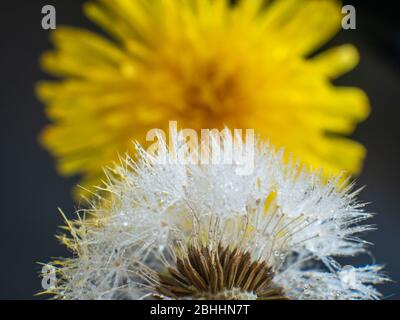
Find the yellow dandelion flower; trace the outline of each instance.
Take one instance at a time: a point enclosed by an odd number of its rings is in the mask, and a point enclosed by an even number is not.
[[[47,113],[52,122],[44,131],[41,137],[44,145],[57,157],[60,172],[66,175],[83,174],[82,185],[90,186],[99,182],[103,168],[128,149],[133,138],[145,145],[146,132],[153,128],[167,129],[169,120],[177,120],[182,127],[199,128],[253,128],[277,146],[285,146],[286,150],[314,167],[324,167],[326,173],[336,173],[342,170],[358,173],[365,151],[361,145],[342,136],[352,132],[356,124],[367,116],[369,109],[367,96],[360,89],[347,87],[336,87],[330,82],[354,67],[358,61],[358,53],[352,45],[345,45],[330,49],[310,58],[312,53],[339,31],[342,17],[340,3],[334,0],[278,0],[268,3],[264,0],[238,1],[232,6],[229,0],[103,0],[86,4],[84,8],[87,16],[103,28],[109,36],[103,36],[84,30],[68,27],[60,27],[51,35],[56,50],[42,55],[43,68],[61,80],[39,83],[38,95],[47,106]]]

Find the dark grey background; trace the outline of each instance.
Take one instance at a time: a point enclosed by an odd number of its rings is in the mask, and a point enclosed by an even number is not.
[[[34,82],[47,77],[39,70],[37,61],[41,52],[49,47],[48,32],[41,29],[41,7],[46,4],[54,4],[57,10],[57,23],[88,27],[97,30],[81,13],[82,1],[76,0],[18,0],[2,2],[0,23],[1,41],[0,97],[1,103],[0,209],[0,299],[32,299],[34,294],[40,290],[40,281],[37,276],[40,269],[36,261],[48,261],[51,256],[61,256],[67,254],[53,237],[62,221],[56,207],[61,207],[66,213],[75,211],[70,190],[76,179],[64,179],[55,172],[53,158],[37,144],[38,133],[47,122],[42,107],[33,94]],[[378,262],[386,264],[389,275],[397,282],[400,278],[400,212],[399,208],[400,188],[399,114],[400,86],[400,31],[394,1],[364,1],[347,1],[356,6],[358,30],[354,31],[343,31],[329,45],[350,42],[355,43],[361,51],[362,62],[355,71],[341,78],[338,84],[348,84],[360,86],[369,94],[373,108],[370,118],[358,128],[355,138],[367,146],[369,152],[363,173],[358,179],[359,185],[368,185],[360,197],[366,201],[373,201],[368,210],[379,213],[373,220],[380,228],[366,237],[376,245],[372,249]],[[400,299],[400,291],[397,283],[391,283],[380,287],[386,299]],[[357,261],[361,263],[371,263],[371,258],[365,257]]]

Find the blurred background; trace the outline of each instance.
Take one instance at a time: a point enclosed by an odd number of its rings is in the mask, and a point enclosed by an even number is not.
[[[57,12],[57,23],[84,27],[94,30],[99,30],[83,16],[81,8],[83,0],[14,0],[2,2],[0,25],[1,45],[0,128],[1,132],[0,185],[0,299],[40,299],[34,296],[41,288],[41,281],[38,277],[41,268],[36,262],[47,262],[50,257],[65,256],[67,252],[53,237],[63,223],[57,208],[62,208],[64,212],[72,214],[75,210],[70,190],[77,180],[61,178],[55,170],[54,159],[38,145],[37,137],[39,132],[47,122],[43,112],[43,107],[34,96],[34,85],[38,80],[48,78],[37,66],[40,53],[49,48],[48,31],[41,29],[42,7],[47,4],[55,5]],[[374,111],[367,121],[360,125],[353,137],[367,146],[368,154],[362,175],[357,179],[359,186],[367,185],[360,198],[370,203],[368,210],[378,213],[371,223],[378,224],[379,230],[367,235],[367,239],[375,244],[371,249],[375,257],[363,257],[356,261],[362,263],[372,263],[374,258],[379,263],[386,264],[386,270],[394,282],[379,287],[385,299],[400,299],[400,199],[400,136],[399,132],[400,70],[400,20],[393,1],[344,1],[357,9],[357,29],[343,31],[326,46],[349,42],[354,43],[361,51],[361,64],[353,71],[335,82],[339,85],[354,85],[362,88],[368,93]]]

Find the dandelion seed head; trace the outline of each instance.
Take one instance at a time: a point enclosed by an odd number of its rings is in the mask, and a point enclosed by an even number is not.
[[[371,226],[362,223],[371,216],[356,199],[351,184],[341,183],[342,179],[337,176],[326,183],[319,173],[284,160],[282,152],[278,152],[270,145],[259,142],[255,145],[254,170],[246,176],[239,176],[236,171],[238,164],[159,163],[160,157],[170,156],[172,151],[164,144],[155,154],[140,150],[135,160],[126,155],[121,164],[107,171],[107,182],[102,195],[103,199],[79,215],[75,221],[67,221],[70,237],[62,237],[63,241],[74,253],[71,258],[51,263],[57,268],[57,285],[49,291],[57,298],[68,299],[142,299],[146,298],[187,299],[375,299],[382,297],[373,285],[389,280],[377,265],[359,267],[339,265],[336,257],[351,257],[365,252],[367,243],[359,237],[361,233],[371,230]],[[220,150],[235,147],[230,139],[223,139]]]

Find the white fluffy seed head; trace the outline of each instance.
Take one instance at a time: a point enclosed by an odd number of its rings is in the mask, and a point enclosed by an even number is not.
[[[367,243],[358,237],[360,233],[370,230],[372,226],[361,224],[371,216],[355,198],[358,192],[351,192],[352,187],[340,177],[334,178],[327,182],[318,174],[291,162],[284,162],[283,152],[277,152],[269,145],[258,142],[255,147],[254,168],[248,175],[239,175],[237,169],[238,164],[216,163],[204,165],[187,161],[160,162],[160,159],[176,159],[176,149],[188,147],[176,138],[169,149],[162,141],[158,152],[150,154],[139,147],[136,161],[127,156],[122,163],[107,171],[108,180],[105,187],[99,191],[98,200],[88,209],[79,212],[77,221],[67,222],[71,237],[62,236],[61,240],[75,253],[72,258],[50,263],[57,268],[57,284],[47,291],[62,299],[137,299],[157,297],[158,275],[174,265],[177,259],[190,243],[196,242],[213,249],[221,245],[250,253],[252,261],[265,262],[273,271],[273,285],[283,289],[285,296],[291,299],[378,299],[380,295],[373,285],[388,280],[381,272],[381,267],[374,265],[357,268],[348,266],[342,267],[334,257],[353,256],[364,252]],[[214,143],[213,148],[249,150],[243,141],[239,146],[230,139],[223,138],[220,144]],[[185,151],[182,158],[189,157]]]

